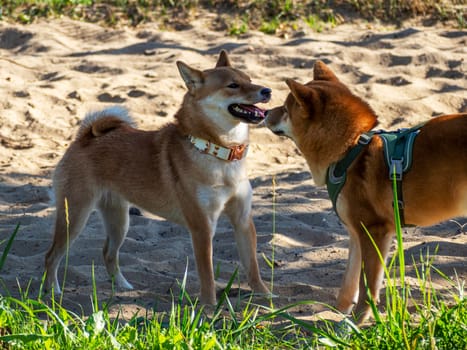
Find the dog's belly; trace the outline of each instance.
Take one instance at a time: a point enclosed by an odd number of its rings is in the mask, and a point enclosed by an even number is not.
[[[185,225],[185,219],[179,202],[174,193],[166,193],[171,191],[149,189],[145,191],[133,191],[130,189],[121,189],[116,191],[120,195],[126,199],[130,203],[138,207],[151,214],[181,225]]]
[[[128,202],[154,215],[165,219],[174,223],[186,226],[186,215],[190,215],[190,212],[198,211],[209,218],[214,221],[218,219],[226,204],[238,190],[238,188],[222,185],[198,185],[194,188],[187,189],[180,195],[176,195],[181,193],[173,187],[165,185],[154,186],[144,191],[114,186],[108,191],[122,197]]]
[[[434,196],[422,202],[420,201],[416,201],[415,205],[408,205],[406,211],[406,222],[420,226],[430,226],[449,219],[457,217],[467,217],[467,190],[457,192],[457,196],[449,196],[447,200],[443,198],[441,199]]]
[[[186,226],[186,224],[183,213],[180,209],[173,206],[173,202],[172,204],[167,203],[166,205],[161,205],[159,202],[157,207],[153,205],[145,203],[141,204],[136,203],[132,203],[146,211],[151,213],[151,214],[162,218],[177,224],[184,226]]]

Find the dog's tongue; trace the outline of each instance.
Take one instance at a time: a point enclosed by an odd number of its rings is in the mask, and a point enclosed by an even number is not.
[[[264,120],[265,118],[266,111],[253,105],[243,104],[233,104],[228,107],[229,112],[235,117],[241,119],[245,122],[250,123],[257,124]]]
[[[265,114],[266,110],[264,110],[254,105],[251,105],[239,104],[240,107],[245,110],[249,112],[254,114],[256,117],[261,118],[265,118]]]

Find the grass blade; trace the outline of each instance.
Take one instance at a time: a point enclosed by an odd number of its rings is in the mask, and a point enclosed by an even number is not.
[[[5,262],[14,240],[19,230],[20,224],[18,223],[13,233],[8,240],[8,241],[2,254],[0,261],[0,271],[1,271],[3,267]]]

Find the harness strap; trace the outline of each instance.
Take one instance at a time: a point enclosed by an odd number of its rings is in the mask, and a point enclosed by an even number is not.
[[[356,145],[350,149],[346,156],[338,162],[331,164],[327,171],[327,180],[326,184],[328,193],[332,202],[333,208],[338,215],[336,207],[337,198],[341,190],[345,183],[346,179],[346,173],[347,169],[352,163],[360,153],[365,146],[370,142],[373,136],[377,132],[370,132],[360,135],[359,139]]]
[[[410,226],[405,223],[404,204],[402,186],[403,174],[409,170],[411,166],[413,145],[415,138],[419,133],[421,127],[426,123],[423,123],[408,129],[400,129],[394,132],[386,132],[379,135],[383,141],[385,160],[389,170],[389,179],[392,181],[396,180],[397,202],[400,220],[402,226]],[[393,206],[396,205],[393,201]]]
[[[423,123],[409,129],[400,129],[396,131],[388,132],[382,130],[372,131],[361,135],[356,145],[350,149],[345,157],[339,161],[330,165],[327,171],[326,183],[329,196],[332,202],[333,208],[338,215],[336,207],[337,199],[340,192],[346,181],[346,172],[348,168],[361,152],[365,146],[369,144],[374,135],[380,136],[383,140],[384,158],[389,169],[389,178],[391,181],[396,180],[396,183],[399,213],[402,226],[406,226],[404,214],[404,204],[402,192],[402,179],[403,173],[408,171],[411,168],[413,143],[421,128],[426,123]]]

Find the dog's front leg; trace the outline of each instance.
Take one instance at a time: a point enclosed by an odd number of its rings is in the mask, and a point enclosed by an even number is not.
[[[349,250],[347,266],[344,275],[342,285],[337,298],[337,309],[344,313],[350,313],[353,306],[357,301],[359,293],[359,284],[361,269],[361,251],[359,233],[349,227]]]
[[[251,214],[251,188],[249,182],[244,191],[240,192],[239,196],[235,197],[228,202],[226,206],[226,212],[234,228],[234,233],[239,256],[242,264],[246,272],[249,284],[254,292],[263,293],[270,293],[269,289],[263,282],[261,277],[256,252],[257,244],[256,229]]]
[[[379,294],[384,276],[384,265],[388,257],[393,237],[391,223],[381,224],[368,226],[368,233],[369,231],[379,251],[379,255],[373,243],[365,232],[361,231],[360,242],[362,258],[362,268],[360,278],[359,295],[357,304],[354,311],[354,317],[358,324],[362,324],[367,319],[370,314],[370,306],[366,290],[368,288],[372,299],[375,303],[379,303]],[[383,260],[380,259],[380,253]]]
[[[212,237],[214,232],[208,228],[203,230],[191,229],[191,233],[193,246],[201,288],[200,295],[200,300],[202,304],[212,305],[216,304],[216,294],[214,278],[212,256],[213,252],[212,245]]]
[[[214,235],[219,214],[209,217],[201,208],[194,205],[188,206],[189,202],[185,201],[184,214],[187,227],[191,234],[192,242],[195,258],[198,274],[200,281],[200,302],[203,304],[212,305],[216,304],[216,291],[215,287],[212,257],[213,253],[212,243],[212,239]]]
[[[234,224],[235,230],[235,237],[241,262],[246,271],[249,285],[254,292],[261,293],[270,293],[269,289],[262,280],[257,259],[256,248],[257,247],[256,230],[251,215],[240,227]]]

